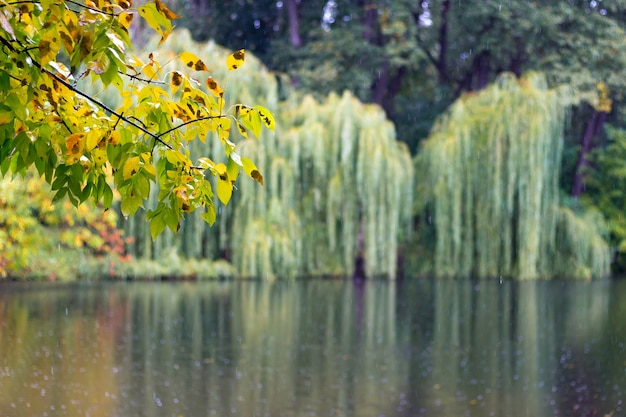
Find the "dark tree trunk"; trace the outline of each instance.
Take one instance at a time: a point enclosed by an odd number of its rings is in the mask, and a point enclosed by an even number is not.
[[[374,83],[373,89],[372,100],[373,102],[382,106],[385,100],[387,94],[389,81],[389,64],[387,60],[385,60],[382,65],[382,68],[380,69],[378,77]]]
[[[377,17],[377,3],[370,1],[366,1],[364,5],[363,4],[364,12],[363,22],[364,28],[363,37],[366,42],[370,43],[374,43],[375,41],[377,29],[376,27]]]
[[[588,155],[592,148],[593,139],[601,130],[605,121],[606,121],[607,113],[594,110],[593,114],[586,127],[583,135],[579,158],[576,167],[576,172],[572,189],[572,196],[577,198],[581,196],[584,191],[584,183],[585,169],[588,165]]]
[[[439,53],[436,65],[437,67],[439,83],[444,85],[448,80],[447,58],[448,48],[448,15],[450,7],[450,0],[444,0],[441,6],[441,25],[439,29]]]
[[[299,32],[299,22],[298,7],[295,0],[286,0],[286,5],[288,14],[289,26],[289,38],[292,46],[296,49],[300,48],[302,45],[302,41]]]

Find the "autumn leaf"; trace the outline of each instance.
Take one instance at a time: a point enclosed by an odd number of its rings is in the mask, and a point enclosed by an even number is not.
[[[118,16],[118,20],[121,25],[127,30],[129,29],[134,17],[134,14],[126,12],[123,12]]]
[[[77,155],[82,153],[84,133],[74,133],[69,136],[66,141],[66,147],[68,155]]]
[[[155,0],[156,9],[157,9],[159,13],[168,19],[171,20],[180,18],[180,16],[168,9],[165,5],[161,0]]]
[[[182,52],[180,55],[182,62],[188,67],[197,71],[209,71],[208,67],[205,64],[201,59],[194,54],[190,52]]]
[[[226,61],[228,70],[235,70],[239,68],[243,65],[244,61],[245,49],[241,49],[237,51],[228,56]]]
[[[207,81],[206,82],[207,86],[212,93],[216,96],[219,97],[223,97],[224,92],[214,79],[212,77],[208,77]]]
[[[258,105],[253,107],[258,113],[260,117],[262,122],[266,127],[272,131],[276,130],[275,129],[275,120],[273,114],[266,108],[262,106]]]
[[[183,79],[183,74],[177,71],[173,71],[172,74],[170,85],[171,86],[172,94],[176,93],[176,92],[182,83]]]

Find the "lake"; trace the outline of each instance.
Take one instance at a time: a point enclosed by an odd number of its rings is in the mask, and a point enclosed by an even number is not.
[[[397,282],[318,280],[268,283],[250,281],[183,283],[0,284],[0,417],[77,416],[95,417],[330,416],[522,417],[623,415],[626,389],[626,281],[579,282],[569,281],[508,282],[494,281],[422,280]]]

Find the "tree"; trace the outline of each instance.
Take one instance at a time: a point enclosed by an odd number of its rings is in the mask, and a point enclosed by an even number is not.
[[[500,76],[495,83],[479,92],[462,96],[438,122],[430,137],[424,142],[417,160],[422,215],[433,220],[424,224],[424,228],[434,227],[436,235],[433,272],[441,276],[514,277],[524,279],[559,276],[586,278],[607,276],[609,269],[609,249],[592,215],[577,216],[570,208],[562,207],[559,200],[558,177],[561,163],[566,109],[573,98],[569,92],[549,88],[543,75],[531,73],[519,79],[509,73]]]
[[[232,262],[239,276],[259,278],[365,274],[370,277],[397,277],[397,259],[409,234],[412,212],[412,166],[410,154],[404,143],[396,141],[395,130],[379,106],[362,104],[352,94],[330,95],[320,101],[292,90],[279,95],[279,84],[275,75],[250,53],[244,67],[235,75],[248,80],[228,90],[228,101],[249,101],[262,104],[271,110],[281,122],[275,134],[261,141],[249,138],[237,143],[240,154],[254,159],[266,176],[266,184],[262,189],[251,181],[243,182],[227,207],[221,210],[218,228],[208,229],[196,213],[189,216],[176,234],[166,231],[152,241],[141,217],[136,215],[124,222],[126,236],[134,238],[127,247],[130,254],[141,259],[163,259],[173,252],[182,257],[212,259],[223,257]],[[197,54],[210,57],[205,63],[210,67],[217,67],[227,53],[213,42],[193,43],[187,31],[177,30],[168,40],[169,56],[176,56],[184,48],[192,48]],[[195,142],[190,147],[191,155],[217,152],[218,141]],[[214,73],[221,79],[220,70]]]
[[[113,201],[112,185],[120,191],[122,214],[131,216],[141,207],[155,184],[158,189],[158,205],[147,212],[152,236],[158,235],[167,227],[177,231],[185,214],[202,208],[202,218],[211,225],[216,219],[214,193],[223,204],[228,204],[240,170],[263,185],[263,177],[252,161],[237,154],[235,145],[230,139],[231,128],[235,128],[244,136],[260,136],[263,126],[274,129],[273,115],[265,107],[237,105],[226,108],[223,88],[207,73],[208,69],[201,58],[190,52],[182,52],[178,57],[190,72],[167,71],[167,64],[161,65],[153,53],[141,58],[131,54],[130,26],[138,14],[165,41],[173,29],[172,20],[179,17],[160,0],[155,0],[133,9],[131,0],[108,0],[62,1],[43,0],[28,2],[1,2],[0,7],[0,42],[3,52],[0,57],[0,171],[2,175],[24,173],[32,166],[51,184],[55,201],[64,198],[77,205],[89,199],[108,209]],[[206,141],[210,132],[215,133],[227,158],[227,163],[216,163],[206,156],[192,161],[187,147],[195,141]],[[123,103],[115,108],[109,107],[93,92],[93,84],[117,91]],[[226,64],[233,71],[244,63],[244,49],[229,55]],[[216,177],[215,191],[211,184],[209,177]]]

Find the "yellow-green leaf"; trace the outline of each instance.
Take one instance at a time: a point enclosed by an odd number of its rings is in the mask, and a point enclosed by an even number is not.
[[[241,123],[237,122],[236,124],[239,132],[245,138],[249,137],[248,136],[247,132],[243,125]]]
[[[130,178],[130,177],[138,172],[140,167],[140,160],[138,156],[134,156],[134,157],[129,158],[124,165],[123,170],[123,176],[124,180],[126,180]]]
[[[41,65],[45,65],[49,62],[55,60],[61,46],[61,42],[60,37],[57,31],[53,29],[51,29],[42,36],[39,43],[40,61]]]
[[[258,182],[262,185],[264,185],[264,181],[262,175],[254,163],[249,159],[241,156],[241,160],[243,167],[245,173],[251,178]]]
[[[216,188],[218,198],[224,205],[228,205],[232,195],[233,184],[229,179],[227,173],[222,176],[218,177]]]
[[[234,52],[230,55],[228,56],[226,61],[228,70],[235,70],[241,67],[244,63],[245,50],[244,49],[240,49],[240,50]]]
[[[190,52],[182,52],[180,55],[182,62],[188,67],[197,71],[210,71],[206,65],[199,57],[194,54]]]
[[[211,204],[206,206],[206,212],[202,213],[201,215],[202,219],[210,225],[214,225],[216,218],[216,214],[215,207]]]
[[[261,121],[266,127],[272,131],[276,130],[275,129],[275,120],[273,114],[266,108],[262,106],[258,105],[253,108],[258,112],[258,113],[261,119]]]

